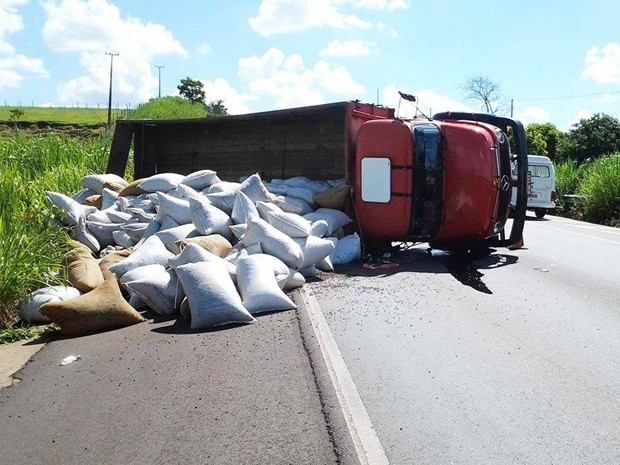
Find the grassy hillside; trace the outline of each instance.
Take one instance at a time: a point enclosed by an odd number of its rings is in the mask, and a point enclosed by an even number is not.
[[[17,108],[24,112],[19,121],[25,123],[30,123],[45,122],[78,125],[103,125],[107,124],[107,109],[75,108],[54,108],[32,107],[0,107],[0,122],[5,123],[12,123],[10,111]],[[112,109],[112,118],[116,119],[125,114],[125,110]]]

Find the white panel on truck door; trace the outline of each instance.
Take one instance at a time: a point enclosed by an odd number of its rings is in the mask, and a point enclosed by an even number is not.
[[[391,162],[389,158],[367,158],[361,159],[361,199],[366,202],[387,203],[391,200]]]

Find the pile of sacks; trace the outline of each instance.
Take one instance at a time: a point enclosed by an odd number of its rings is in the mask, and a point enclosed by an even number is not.
[[[349,190],[343,181],[315,181],[302,177],[263,182],[256,173],[238,183],[221,181],[214,170],[201,170],[186,176],[174,173],[161,173],[129,183],[114,174],[89,175],[81,179],[84,189],[70,197],[61,193],[46,192],[62,222],[71,229],[73,249],[64,259],[71,287],[58,286],[39,289],[20,305],[20,317],[27,321],[57,323],[65,334],[76,335],[130,325],[145,320],[137,310],[145,306],[163,316],[179,312],[189,321],[193,330],[234,323],[252,323],[256,314],[297,307],[285,292],[303,285],[318,270],[333,271],[333,265],[344,264],[360,258],[361,244],[358,234],[344,236],[343,228],[352,221],[342,210]]]

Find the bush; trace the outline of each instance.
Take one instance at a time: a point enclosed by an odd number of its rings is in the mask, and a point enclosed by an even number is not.
[[[169,96],[156,99],[152,99],[148,102],[140,105],[134,110],[129,111],[126,119],[130,120],[153,119],[186,119],[205,118],[207,115],[207,109],[204,103],[200,102],[194,103],[188,100],[178,96]]]
[[[583,220],[591,222],[616,226],[620,226],[620,153],[616,153],[609,156],[598,159],[589,164],[584,177],[580,185],[580,193],[585,196],[583,208]]]

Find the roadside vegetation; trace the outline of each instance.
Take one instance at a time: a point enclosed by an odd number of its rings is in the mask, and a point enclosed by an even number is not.
[[[110,137],[101,137],[88,139],[69,137],[57,134],[30,136],[17,133],[10,137],[0,137],[0,242],[0,328],[15,328],[17,303],[31,291],[44,286],[64,283],[64,278],[60,264],[63,256],[68,249],[67,236],[57,225],[46,202],[45,191],[50,190],[65,193],[74,193],[81,189],[81,178],[88,174],[103,172],[106,166],[110,147]]]
[[[31,107],[0,107],[0,121],[10,124],[15,122],[22,123],[35,123],[39,122],[52,123],[58,123],[76,125],[105,125],[107,122],[107,109],[85,108],[53,108]],[[115,118],[121,114],[120,110],[113,109]]]

